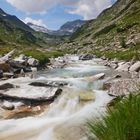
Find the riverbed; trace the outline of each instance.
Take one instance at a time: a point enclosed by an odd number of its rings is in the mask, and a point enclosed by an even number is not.
[[[90,118],[95,119],[93,118],[97,119],[105,113],[107,105],[112,98],[108,95],[106,91],[103,91],[103,82],[108,79],[112,72],[113,71],[109,68],[99,64],[98,62],[103,61],[100,59],[95,59],[87,61],[80,61],[76,56],[70,58],[67,66],[61,69],[56,69],[41,71],[38,72],[33,79],[28,77],[13,79],[8,80],[8,82],[16,85],[21,88],[16,89],[12,89],[11,92],[16,92],[20,93],[21,92],[26,94],[30,93],[31,94],[47,94],[44,87],[33,87],[29,86],[29,83],[34,82],[57,81],[65,82],[69,85],[62,87],[63,92],[54,102],[47,106],[43,112],[38,115],[34,116],[28,116],[23,118],[17,119],[6,119],[8,120],[2,119],[0,121],[0,140],[87,140],[87,132],[86,123]],[[95,80],[90,79],[90,77],[102,73],[106,73],[105,79]],[[85,94],[89,93],[91,97],[91,100],[80,100],[81,95]]]

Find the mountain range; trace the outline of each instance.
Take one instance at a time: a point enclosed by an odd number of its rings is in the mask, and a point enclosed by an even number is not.
[[[80,20],[76,20],[74,21],[70,21],[61,26],[59,30],[53,31],[55,30],[50,30],[45,27],[36,25],[32,23],[28,22],[30,23],[27,23],[27,25],[36,31],[37,31],[50,34],[51,35],[62,36],[67,35],[71,35],[72,34],[79,28],[88,21]]]

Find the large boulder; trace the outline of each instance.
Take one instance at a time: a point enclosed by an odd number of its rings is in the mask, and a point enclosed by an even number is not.
[[[131,93],[133,93],[139,90],[140,82],[140,80],[126,79],[118,79],[120,80],[115,80],[109,81],[105,83],[104,84],[104,90],[108,90],[109,95],[116,96],[123,96],[127,95]]]
[[[33,66],[38,66],[39,65],[39,61],[37,59],[33,58],[29,58],[27,62],[29,65],[35,67]]]
[[[140,71],[140,61],[139,61],[135,63],[130,67],[130,70],[131,72],[136,71],[136,72]]]
[[[12,90],[15,92],[11,92],[11,90],[5,91],[4,93],[0,93],[0,99],[9,100],[15,101],[18,102],[22,102],[29,105],[40,104],[44,103],[44,102],[49,104],[53,102],[62,92],[62,89],[58,88],[52,88],[48,87],[47,89],[46,86],[44,90],[41,91],[43,92],[36,92],[41,88],[36,87],[34,90],[34,92],[30,92],[24,91],[26,92],[21,92],[21,88],[19,88]],[[33,88],[30,88],[30,90],[33,90]]]

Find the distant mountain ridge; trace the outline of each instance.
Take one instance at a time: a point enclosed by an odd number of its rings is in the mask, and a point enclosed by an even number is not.
[[[45,27],[36,25],[32,23],[27,23],[28,27],[29,26],[36,31],[37,31],[50,34],[51,35],[61,36],[66,35],[71,35],[72,34],[79,28],[88,21],[80,20],[74,20],[76,21],[71,21],[67,22],[63,25],[61,26],[59,30],[53,31],[55,30],[50,30]]]

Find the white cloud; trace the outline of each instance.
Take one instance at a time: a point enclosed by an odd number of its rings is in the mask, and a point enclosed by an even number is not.
[[[73,14],[77,14],[83,16],[85,20],[91,19],[97,17],[98,14],[102,12],[102,10],[103,10],[110,6],[111,4],[112,6],[112,1],[110,0],[80,0],[77,6],[78,7],[73,10],[70,10],[69,13]]]
[[[27,17],[22,21],[27,24],[27,23],[31,23],[36,25],[46,27],[46,26],[41,19],[37,20],[33,19],[29,17]]]
[[[26,12],[27,13],[42,13],[46,12],[51,8],[57,5],[58,4],[65,5],[63,6],[68,6],[68,7],[73,10],[66,10],[71,14],[76,14],[80,15],[84,17],[84,19],[90,19],[94,18],[104,9],[108,7],[112,4],[112,0],[7,0],[10,4],[14,6],[18,9]]]

